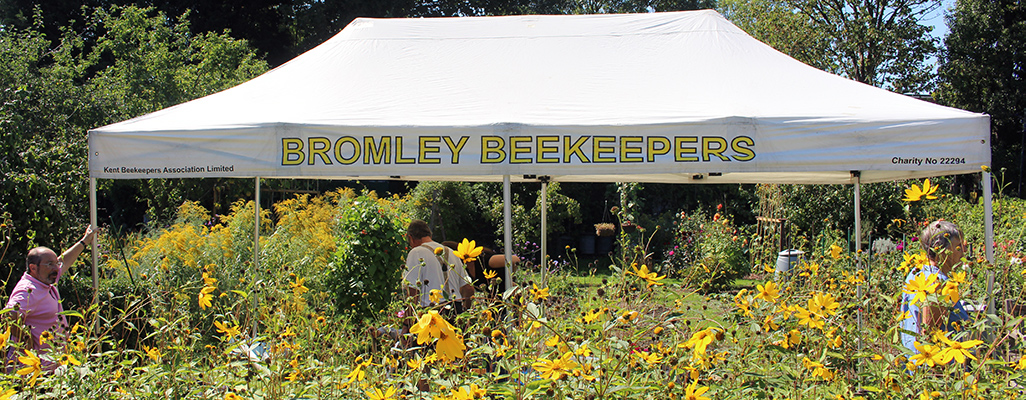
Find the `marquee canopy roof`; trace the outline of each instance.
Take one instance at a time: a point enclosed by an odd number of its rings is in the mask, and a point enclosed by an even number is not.
[[[862,183],[974,172],[990,162],[989,116],[940,106],[845,79],[807,66],[757,41],[713,11],[699,11],[617,15],[532,16],[408,19],[357,19],[332,39],[287,63],[237,87],[170,108],[90,131],[90,175],[95,178],[252,177],[496,181],[509,174],[517,181],[545,175],[556,181],[613,181],[730,183],[851,183],[851,171],[861,171]]]

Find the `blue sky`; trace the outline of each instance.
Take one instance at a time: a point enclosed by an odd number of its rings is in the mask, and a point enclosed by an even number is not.
[[[943,0],[943,6],[939,8],[925,17],[924,21],[926,24],[934,26],[933,36],[942,39],[948,33],[948,29],[945,23],[944,16],[947,11],[954,6],[956,0]]]

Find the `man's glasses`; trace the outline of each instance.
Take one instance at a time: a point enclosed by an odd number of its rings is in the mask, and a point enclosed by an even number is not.
[[[55,262],[57,263],[52,262],[40,264],[38,265],[43,266],[50,268],[58,268],[62,267],[63,263],[62,261]]]

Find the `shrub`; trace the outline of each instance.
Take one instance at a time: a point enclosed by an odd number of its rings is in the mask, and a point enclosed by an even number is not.
[[[344,207],[340,216],[337,231],[339,245],[329,266],[329,273],[324,279],[339,312],[350,313],[359,318],[366,318],[385,308],[395,295],[398,290],[404,266],[405,254],[405,228],[399,216],[377,203],[373,197],[360,196]]]
[[[721,290],[730,285],[737,279],[750,272],[745,241],[739,229],[732,225],[729,217],[716,212],[710,220],[703,210],[699,210],[689,215],[681,211],[679,220],[675,222],[674,247],[664,253],[663,272],[669,276],[683,279],[686,283],[705,291]]]

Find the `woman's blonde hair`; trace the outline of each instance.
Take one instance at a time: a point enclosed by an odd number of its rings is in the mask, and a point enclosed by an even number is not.
[[[963,234],[957,225],[949,221],[942,220],[938,220],[929,224],[922,232],[919,239],[930,260],[936,260],[939,251],[953,248],[953,246],[962,246]]]

